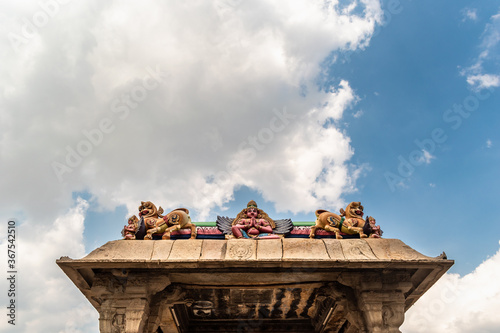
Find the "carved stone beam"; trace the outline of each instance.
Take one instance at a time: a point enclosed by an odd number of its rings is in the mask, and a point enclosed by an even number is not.
[[[185,290],[181,287],[177,285],[172,285],[159,293],[158,293],[151,298],[150,305],[149,317],[147,321],[147,328],[146,333],[155,333],[160,326],[164,333],[176,333],[178,332],[176,320],[174,319],[170,308],[176,303],[184,303],[185,295]]]
[[[345,324],[347,325],[347,332],[355,333],[366,332],[365,322],[362,311],[358,307],[358,302],[355,291],[352,287],[349,287],[338,282],[332,282],[326,287],[321,289],[320,291],[333,298],[334,302],[333,301],[334,306],[329,316],[327,325],[323,328],[325,333],[336,333],[340,331]],[[349,323],[345,323],[346,319]]]

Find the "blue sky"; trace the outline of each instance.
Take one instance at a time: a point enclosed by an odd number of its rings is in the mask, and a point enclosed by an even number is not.
[[[479,329],[472,317],[456,317],[471,301],[484,316],[500,305],[494,297],[475,298],[483,287],[477,282],[498,277],[500,226],[495,220],[494,208],[499,197],[500,129],[500,5],[495,1],[358,1],[324,2],[290,1],[279,6],[267,0],[252,3],[236,0],[168,4],[116,2],[63,3],[54,1],[17,3],[1,2],[1,39],[0,157],[1,218],[18,220],[20,254],[25,273],[36,269],[48,281],[57,281],[62,289],[58,292],[48,286],[34,290],[35,279],[28,276],[20,280],[20,288],[39,297],[24,298],[24,318],[16,329],[20,332],[64,331],[87,332],[96,329],[96,313],[52,262],[63,254],[77,259],[108,241],[120,238],[120,230],[142,200],[150,200],[168,210],[183,206],[189,208],[194,221],[214,221],[217,215],[234,216],[252,199],[272,217],[313,222],[315,209],[337,210],[352,201],[361,201],[367,214],[375,217],[388,238],[397,238],[426,255],[437,256],[443,251],[456,262],[440,284],[409,311],[404,332],[498,332],[500,321],[484,319]],[[67,318],[81,313],[80,320],[61,321],[47,313],[34,312],[40,299],[53,299],[52,308],[65,312]],[[450,305],[438,291],[450,288],[462,291]],[[36,240],[31,236],[34,227],[53,234]],[[440,302],[447,305],[433,315],[424,310]],[[500,293],[500,285],[494,282],[490,294]],[[0,230],[3,247],[6,231]],[[73,297],[60,298],[60,292]]]
[[[495,223],[485,233],[473,230],[479,207],[494,207],[500,188],[497,178],[499,161],[498,144],[499,117],[497,110],[500,98],[493,87],[483,93],[491,95],[482,101],[469,118],[464,118],[456,130],[456,122],[445,122],[443,115],[456,104],[463,104],[464,98],[475,95],[460,70],[472,66],[480,53],[486,25],[499,8],[494,2],[473,3],[464,1],[446,2],[424,5],[409,1],[402,1],[391,12],[387,6],[385,22],[379,26],[366,49],[354,51],[336,51],[337,61],[332,64],[326,61],[323,65],[327,74],[321,78],[321,89],[328,90],[343,79],[349,81],[359,99],[339,123],[339,127],[350,137],[354,155],[350,162],[368,167],[356,183],[357,191],[343,196],[345,202],[363,201],[367,214],[374,215],[383,227],[386,237],[399,238],[428,255],[437,255],[444,251],[453,259],[459,258],[451,271],[465,275],[498,249],[500,225]],[[86,222],[85,239],[88,250],[120,236],[117,231],[125,221],[126,209],[123,205],[113,213],[94,211],[91,204]],[[314,211],[296,213],[276,211],[272,202],[264,199],[260,191],[244,186],[235,190],[233,198],[223,208],[215,207],[206,221],[214,221],[217,215],[235,216],[249,200],[255,200],[273,216],[301,221],[314,221]],[[422,141],[432,139],[432,130],[442,128],[445,142],[428,145],[432,158],[429,164],[417,165],[409,177],[402,177],[404,184],[396,185],[385,178],[388,172],[399,176],[400,155],[408,162],[410,153],[419,149],[414,140]],[[497,73],[499,68],[497,57],[488,64]],[[466,11],[474,9],[478,19],[467,18]],[[473,251],[468,250],[471,244],[482,244]],[[320,207],[337,211],[338,207]],[[82,193],[83,197],[90,198],[88,193]]]

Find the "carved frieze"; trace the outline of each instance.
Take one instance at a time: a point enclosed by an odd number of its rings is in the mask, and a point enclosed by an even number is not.
[[[256,259],[256,249],[257,243],[254,241],[250,241],[242,239],[243,240],[232,239],[234,240],[228,240],[227,245],[226,260],[245,260]]]

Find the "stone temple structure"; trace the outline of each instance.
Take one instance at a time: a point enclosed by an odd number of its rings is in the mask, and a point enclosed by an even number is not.
[[[399,240],[378,238],[336,239],[327,238],[230,239],[124,240],[111,241],[80,259],[61,258],[56,262],[98,311],[100,331],[104,333],[121,332],[133,333],[183,332],[276,332],[389,333],[398,332],[406,311],[454,264],[443,255],[435,258],[422,255]]]

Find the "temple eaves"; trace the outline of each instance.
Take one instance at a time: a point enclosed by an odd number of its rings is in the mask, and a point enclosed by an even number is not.
[[[404,319],[404,313],[455,263],[444,256],[428,257],[416,251],[397,239],[366,238],[358,239],[314,239],[280,238],[256,240],[240,239],[216,240],[207,239],[134,241],[120,240],[108,242],[82,259],[61,258],[56,262],[100,313],[100,332],[245,332],[241,326],[257,331],[293,332],[397,332]]]

